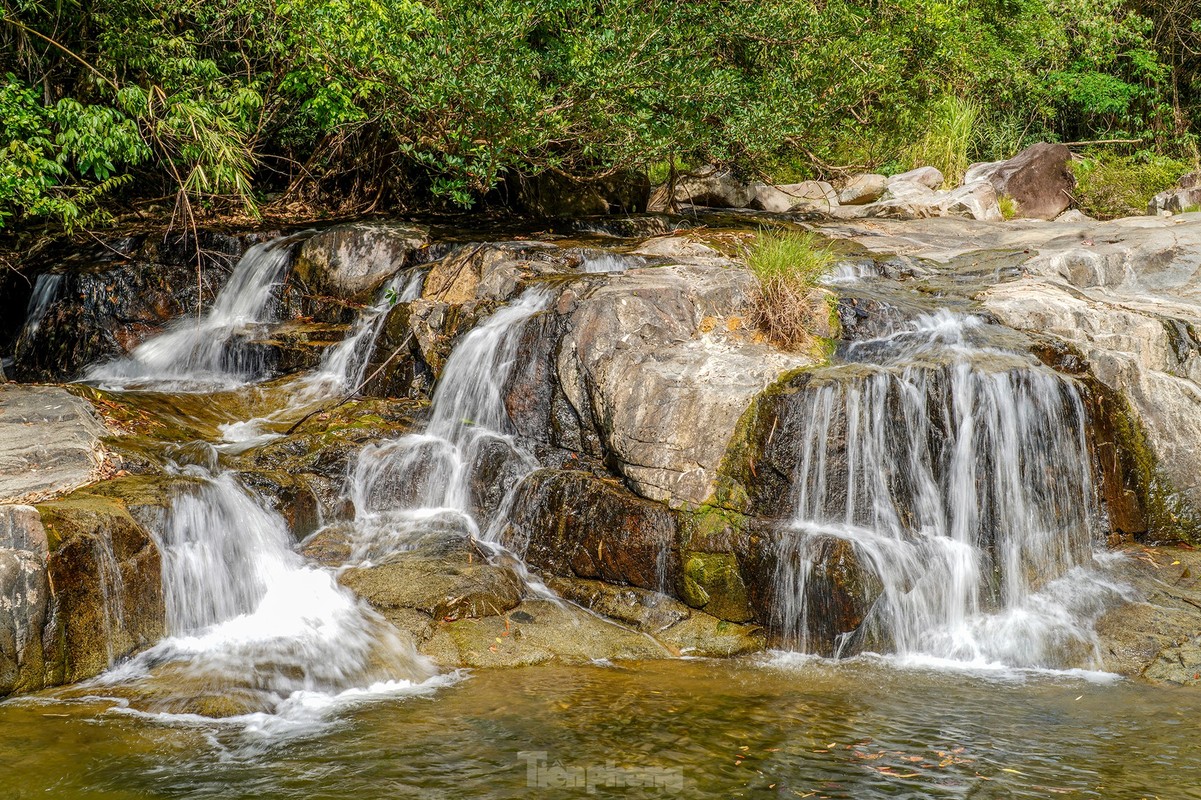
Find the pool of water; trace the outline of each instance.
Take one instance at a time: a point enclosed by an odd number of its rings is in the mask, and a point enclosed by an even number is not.
[[[289,721],[257,717],[221,722],[195,717],[156,718],[132,714],[111,700],[34,696],[0,703],[0,796],[7,798],[423,798],[627,797],[632,798],[970,798],[1121,797],[1201,798],[1201,694],[1084,674],[950,669],[865,658],[841,663],[778,657],[753,661],[688,660],[574,667],[550,666],[479,672],[418,692],[343,700]]]

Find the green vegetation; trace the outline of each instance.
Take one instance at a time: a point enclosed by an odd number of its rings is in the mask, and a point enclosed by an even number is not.
[[[1196,25],[1198,0],[861,0],[730,2],[719,0],[388,0],[161,0],[157,3],[0,0],[0,224],[10,232],[37,226],[96,225],[117,214],[172,215],[185,224],[209,213],[351,214],[410,204],[464,206],[510,200],[519,177],[545,173],[588,181],[720,162],[749,176],[812,177],[855,167],[897,171],[931,159],[953,180],[970,160],[1005,157],[1034,140],[1135,139],[1115,147],[1189,159],[1195,152],[1191,120],[1201,103],[1201,31]]]
[[[754,321],[773,343],[786,349],[800,349],[814,343],[814,330],[831,314],[824,295],[816,291],[817,280],[834,265],[835,255],[828,241],[816,233],[779,234],[763,232],[749,245],[745,254],[746,264],[758,281],[754,301]]]
[[[1192,163],[1147,153],[1143,153],[1128,157],[1109,157],[1090,156],[1071,163],[1077,182],[1075,198],[1080,209],[1088,215],[1100,218],[1113,218],[1146,213],[1148,203],[1155,194],[1174,185],[1179,177],[1194,168]]]
[[[911,151],[910,160],[912,164],[934,166],[942,172],[947,185],[954,186],[960,184],[971,162],[969,152],[981,113],[979,105],[973,100],[950,95],[935,102],[930,109],[930,117],[921,137]]]
[[[1002,194],[998,198],[998,205],[1003,219],[1008,220],[1014,219],[1018,215],[1019,211],[1018,203],[1010,196]]]

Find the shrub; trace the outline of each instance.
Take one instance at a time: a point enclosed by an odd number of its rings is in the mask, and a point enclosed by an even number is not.
[[[1157,193],[1171,187],[1184,174],[1190,170],[1190,163],[1151,154],[1139,154],[1132,156],[1116,156],[1096,155],[1072,162],[1071,167],[1077,180],[1075,196],[1078,207],[1088,215],[1103,219],[1145,214],[1149,200]]]
[[[766,232],[761,234],[746,248],[745,257],[747,265],[758,281],[753,300],[753,317],[756,324],[774,344],[788,350],[799,350],[813,343],[813,331],[828,312],[824,297],[815,284],[834,265],[835,255],[828,241],[814,233],[775,234]]]

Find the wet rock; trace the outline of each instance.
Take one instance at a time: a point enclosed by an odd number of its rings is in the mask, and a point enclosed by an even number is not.
[[[1075,179],[1068,166],[1071,159],[1070,149],[1062,144],[1037,143],[1023,150],[1011,159],[1005,161],[974,165],[964,177],[965,187],[977,182],[988,182],[999,196],[1009,196],[1017,203],[1017,215],[1021,217],[1052,220],[1068,209],[1072,201],[1071,193],[1075,186]]]
[[[46,565],[51,591],[51,618],[46,627],[47,685],[80,681],[98,674],[118,661],[158,641],[164,634],[165,609],[162,589],[160,556],[152,536],[133,516],[129,507],[121,500],[82,492],[38,506],[48,536],[50,552]]]
[[[443,667],[510,667],[552,662],[567,663],[584,663],[600,660],[621,660],[671,657],[671,652],[649,636],[606,621],[572,606],[545,600],[527,600],[507,614],[478,620],[467,619],[440,626],[419,649]]]
[[[731,553],[689,552],[682,555],[682,565],[679,581],[679,596],[689,605],[718,618],[736,622],[744,622],[755,618],[749,603],[748,593],[741,576],[737,558]]]
[[[877,174],[860,174],[852,177],[839,184],[837,198],[839,205],[864,205],[880,199],[887,187],[888,180],[885,176]]]
[[[1125,549],[1124,558],[1108,566],[1115,579],[1125,586],[1130,601],[1116,605],[1103,615],[1097,624],[1103,669],[1131,677],[1140,677],[1156,683],[1201,685],[1201,555],[1196,550],[1174,547],[1138,548]]]
[[[362,222],[336,226],[322,231],[306,239],[300,248],[293,266],[293,273],[312,294],[326,294],[341,299],[369,299],[386,280],[410,264],[416,251],[429,243],[428,229],[423,226],[399,222],[371,223]]]
[[[45,565],[48,549],[46,534],[36,509],[30,506],[0,505],[0,697],[15,692],[42,689],[45,680],[43,630],[48,615],[49,587]]]
[[[101,440],[108,432],[88,403],[61,388],[7,384],[0,386],[0,502],[21,502],[67,492],[97,479],[104,459]]]
[[[521,602],[522,582],[510,569],[488,562],[486,555],[464,540],[460,548],[426,547],[394,554],[381,564],[348,569],[339,576],[339,581],[389,619],[398,610],[406,609],[420,611],[438,622],[494,616],[515,608]]]
[[[732,623],[692,609],[680,602],[659,593],[626,586],[617,586],[599,581],[555,577],[548,585],[563,597],[578,605],[654,637],[676,654],[712,657],[725,657],[761,651],[766,644],[761,627]]]
[[[1201,205],[1201,172],[1194,172],[1180,178],[1175,187],[1156,194],[1148,203],[1147,214],[1154,216],[1163,213],[1179,213],[1189,210],[1197,210]]]
[[[545,469],[531,474],[520,485],[505,533],[505,543],[530,564],[552,574],[599,579],[657,591],[673,585],[678,563],[674,550],[676,523],[674,514],[662,505],[639,498],[617,484],[582,472]]]
[[[166,323],[211,302],[246,247],[244,239],[201,230],[197,245],[190,236],[120,238],[97,248],[47,253],[27,266],[28,276],[7,275],[0,293],[21,303],[9,305],[3,315],[21,325],[12,346],[13,361],[10,378],[22,381],[63,381],[77,378],[86,366],[125,353],[147,338],[160,332]],[[39,287],[47,293],[34,319],[27,318],[30,292]]]

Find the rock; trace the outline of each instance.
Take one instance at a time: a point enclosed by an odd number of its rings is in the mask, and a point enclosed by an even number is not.
[[[67,492],[98,479],[104,457],[101,439],[109,433],[88,403],[63,389],[54,387],[7,384],[0,386],[0,502],[21,502]]]
[[[1155,683],[1201,686],[1201,554],[1190,548],[1129,548],[1120,560],[1105,562],[1114,579],[1123,589],[1125,602],[1113,603],[1096,623],[1103,669],[1130,677],[1140,677]]]
[[[1155,195],[1148,203],[1147,214],[1153,216],[1163,213],[1179,213],[1189,210],[1197,210],[1201,203],[1201,172],[1194,172],[1180,178],[1176,186]]]
[[[797,211],[825,211],[839,204],[838,196],[829,183],[822,181],[805,181],[805,182],[775,186],[762,183],[753,183],[754,196],[749,205],[752,208],[771,212],[782,213]]]
[[[11,343],[13,361],[8,377],[20,381],[64,381],[76,379],[86,366],[123,354],[162,329],[167,322],[210,303],[242,253],[247,240],[201,230],[198,242],[202,252],[199,274],[192,237],[130,237],[109,241],[90,249],[64,251],[56,249],[25,266],[29,274],[0,273],[0,316],[16,325]],[[30,303],[32,291],[40,296]]]
[[[851,177],[840,184],[838,188],[837,200],[840,205],[864,205],[880,199],[888,186],[888,178],[878,174],[860,174]]]
[[[555,578],[548,585],[565,598],[583,607],[653,636],[676,654],[704,657],[725,657],[759,652],[765,648],[765,637],[760,626],[735,624],[689,608],[685,605],[661,594],[631,587],[617,586],[599,581]]]
[[[1075,179],[1068,166],[1071,156],[1070,148],[1061,144],[1038,143],[1025,149],[1009,160],[987,164],[974,165],[965,176],[965,186],[984,181],[990,183],[998,196],[1009,196],[1016,202],[1018,217],[1052,220],[1069,208],[1072,201],[1071,192],[1075,186]]]
[[[932,190],[938,189],[946,181],[942,172],[935,167],[925,166],[891,176],[887,180],[887,185],[890,190],[897,183],[915,183]]]
[[[1079,357],[1083,371],[1124,401],[1114,412],[1140,467],[1138,480],[1155,537],[1201,536],[1201,430],[1201,310],[1201,219],[1188,215],[1177,217],[1136,217],[1106,222],[1054,222],[1015,220],[1004,225],[947,219],[841,222],[824,230],[847,238],[869,250],[948,264],[976,260],[987,253],[1010,253],[1020,277],[994,285],[980,295],[985,308],[1003,324],[1057,340]]]
[[[698,264],[629,271],[612,277],[584,293],[573,310],[556,361],[561,388],[582,422],[596,432],[613,467],[641,496],[674,504],[703,504],[712,493],[718,465],[741,415],[755,395],[783,371],[812,363],[811,357],[780,352],[758,342],[744,321],[753,279],[747,271]]]
[[[707,166],[677,181],[673,197],[675,203],[724,208],[748,208],[756,194],[754,187],[736,177],[731,171]]]
[[[306,239],[300,248],[293,265],[293,273],[312,293],[327,294],[340,299],[368,299],[390,277],[411,263],[415,252],[429,243],[428,229],[423,226],[394,222],[384,223],[352,223],[328,228]]]
[[[672,586],[679,564],[674,552],[676,529],[675,515],[660,504],[641,499],[614,482],[602,480],[584,472],[544,469],[529,475],[518,488],[504,542],[530,564],[554,575],[599,579],[659,591]]]
[[[634,250],[634,254],[680,261],[695,261],[699,260],[726,261],[719,252],[705,244],[694,240],[685,234],[677,235],[672,234],[649,239]]]
[[[428,615],[436,622],[493,616],[513,609],[521,602],[522,582],[510,569],[490,563],[485,554],[463,539],[460,545],[449,543],[451,547],[426,545],[417,549],[393,554],[383,563],[368,567],[350,568],[339,575],[339,581],[390,620],[398,611],[415,610]]]
[[[584,663],[601,660],[621,660],[671,657],[671,652],[649,636],[603,620],[573,606],[545,600],[527,600],[506,615],[477,620],[469,619],[441,625],[421,647],[421,651],[443,667],[465,667],[478,668],[522,666],[549,662]]]
[[[1078,209],[1068,209],[1055,218],[1054,222],[1065,223],[1084,223],[1095,222],[1096,220]]]
[[[49,586],[45,565],[48,552],[47,537],[36,509],[30,506],[14,505],[0,505],[0,697],[16,692],[37,690],[45,685],[43,629],[49,612]]]
[[[47,664],[46,685],[75,682],[95,676],[122,659],[157,642],[165,634],[165,608],[161,576],[160,555],[153,538],[131,513],[132,508],[120,499],[82,492],[40,505],[38,509],[47,532],[50,550],[46,565],[51,591],[51,619],[47,624]],[[107,490],[117,492],[120,488],[108,486]]]
[[[682,565],[679,582],[679,596],[691,607],[703,610],[714,617],[735,622],[744,622],[753,619],[754,615],[750,607],[748,593],[741,576],[737,558],[731,553],[689,552],[682,557]]]
[[[939,205],[943,216],[958,216],[985,221],[1001,221],[1003,217],[998,202],[997,194],[989,183],[980,182],[953,189],[940,198]]]

